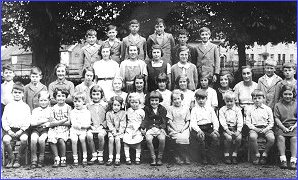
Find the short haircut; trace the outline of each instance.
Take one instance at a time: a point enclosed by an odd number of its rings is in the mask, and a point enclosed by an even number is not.
[[[208,80],[208,84],[209,86],[212,82],[212,76],[210,72],[208,71],[202,71],[199,75],[199,80],[204,79],[202,78],[207,78]]]
[[[287,68],[293,68],[295,71],[296,67],[296,64],[295,64],[291,62],[286,62],[288,63],[284,63],[282,67],[282,69]]]
[[[93,67],[92,66],[88,66],[84,68],[82,73],[82,77],[85,78],[86,73],[89,71],[93,73],[93,81],[95,78],[95,71]]]
[[[221,76],[226,76],[226,74],[228,79],[229,85],[230,87],[231,85],[234,81],[234,78],[231,72],[227,70],[223,71],[221,71],[219,75],[219,80]]]
[[[195,98],[202,97],[208,98],[207,97],[207,92],[201,89],[198,89],[195,94]]]
[[[247,66],[242,66],[241,68],[242,72],[244,69],[250,69],[252,73],[252,67],[249,65],[245,65]]]
[[[117,76],[113,78],[112,83],[112,87],[115,80],[120,80],[122,84],[121,90],[122,89],[124,88],[124,84],[123,79],[121,76]]]
[[[180,29],[178,33],[178,37],[180,35],[186,35],[188,37],[189,36],[189,32],[185,29]]]
[[[176,95],[180,95],[182,101],[184,98],[184,94],[182,93],[183,92],[178,89],[176,89],[172,91],[171,98],[171,103],[173,103],[173,96]]]
[[[255,89],[251,94],[252,98],[259,96],[263,96],[265,99],[265,95],[263,91],[259,89]]]
[[[165,75],[167,74],[163,72],[159,74],[158,75],[155,80],[156,82],[157,85],[159,82],[165,82],[167,85],[169,83],[169,79],[167,75]]]
[[[137,24],[140,25],[139,21],[135,19],[132,19],[129,23],[129,25],[133,24]]]
[[[199,29],[199,34],[203,33],[201,32],[206,32],[211,35],[211,33],[210,29],[206,27],[203,27]]]
[[[73,101],[75,101],[79,99],[82,99],[84,102],[85,103],[86,101],[86,97],[85,93],[81,92],[75,92],[73,95]]]
[[[105,97],[103,89],[98,85],[94,85],[90,90],[90,97],[92,100],[92,93],[95,92],[100,92],[101,94],[101,99],[103,99]]]
[[[165,28],[166,27],[165,24],[164,20],[161,18],[157,18],[155,21],[155,25],[159,25],[161,22]]]
[[[68,90],[63,88],[64,89],[56,88],[54,91],[53,96],[56,100],[56,97],[58,93],[59,92],[60,92],[66,96],[67,98],[69,94],[69,91]]]
[[[40,91],[40,93],[38,95],[38,99],[40,99],[42,97],[47,97],[45,98],[50,99],[50,95],[48,91],[42,90],[44,91]]]
[[[223,98],[225,102],[227,99],[231,99],[236,100],[236,95],[233,91],[229,90],[227,91],[223,94]]]
[[[288,90],[292,91],[293,95],[293,100],[296,100],[296,94],[297,96],[296,91],[296,90],[295,86],[288,84],[286,84],[282,86],[279,96],[280,99],[284,97],[283,96],[284,91]]]
[[[157,49],[161,51],[161,57],[163,57],[164,53],[163,55],[163,51],[161,47],[159,46],[161,45],[156,44],[154,45],[153,45],[151,49],[152,49],[152,53],[154,49]]]
[[[13,86],[12,91],[15,90],[22,91],[24,94],[24,89],[25,89],[23,84],[20,82],[18,81],[14,83]]]
[[[9,64],[5,65],[2,67],[2,72],[4,72],[6,70],[13,71],[14,73],[15,70],[13,66]]]
[[[113,109],[113,105],[115,101],[118,101],[120,103],[121,107],[122,110],[122,106],[124,101],[122,97],[120,96],[113,96],[113,98],[112,96],[108,102],[108,104],[107,111],[111,111]]]
[[[140,99],[141,99],[140,95],[138,93],[132,92],[134,93],[130,93],[128,96],[129,101],[128,99],[129,103],[128,101],[129,104],[132,100],[136,100],[139,101],[140,104]]]
[[[178,76],[175,81],[175,83],[179,88],[179,82],[181,78],[186,78],[187,84],[191,83],[190,82],[189,78],[185,75],[183,74],[182,74]]]
[[[117,27],[114,25],[110,25],[107,27],[107,31],[113,30],[117,31]]]
[[[265,65],[264,63],[265,67],[267,65],[276,67],[277,66],[277,62],[271,58],[267,58],[269,59],[265,60]]]
[[[68,66],[67,65],[62,63],[58,63],[54,68],[54,73],[57,78],[56,72],[59,67],[64,67],[66,72],[66,76],[68,73]]]
[[[89,31],[88,29],[85,35],[86,39],[88,36],[97,36],[97,32],[93,29],[89,29]]]
[[[148,100],[150,101],[150,99],[154,98],[158,98],[160,103],[161,101],[162,103],[163,99],[162,94],[159,92],[155,90],[151,92],[150,92]]]
[[[176,56],[179,57],[180,52],[185,51],[189,52],[188,53],[188,62],[191,57],[190,50],[187,46],[181,46],[177,49],[176,54]]]
[[[111,52],[111,47],[108,45],[105,44],[101,46],[98,51],[98,54],[102,60],[103,56],[102,55],[102,50],[106,48],[108,48],[110,51],[110,56],[114,55],[113,54],[112,50]]]
[[[35,66],[33,66],[30,71],[30,74],[36,74],[37,75],[38,74],[42,75],[42,72],[40,68]]]

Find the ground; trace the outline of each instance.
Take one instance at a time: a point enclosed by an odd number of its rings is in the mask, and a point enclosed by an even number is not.
[[[96,165],[88,166],[84,167],[80,165],[76,167],[69,165],[67,167],[54,169],[49,165],[40,169],[31,169],[27,166],[19,169],[1,169],[2,178],[266,178],[296,178],[296,170],[281,170],[277,165],[259,166],[254,166],[250,163],[245,163],[241,163],[237,165],[228,165],[221,163],[217,165],[208,165],[204,166],[198,163],[193,163],[190,165],[176,165],[172,163],[166,163],[162,166],[157,167],[153,167],[146,163],[139,165],[122,165],[118,167],[114,166]]]

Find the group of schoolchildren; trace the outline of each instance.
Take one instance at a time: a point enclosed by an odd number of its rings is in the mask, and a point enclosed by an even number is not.
[[[178,37],[179,44],[175,46],[174,38],[171,34],[164,32],[165,27],[164,20],[157,18],[154,32],[147,40],[138,34],[140,23],[136,20],[131,20],[129,26],[131,34],[124,38],[122,42],[116,38],[117,31],[115,26],[109,25],[107,33],[108,39],[100,44],[97,44],[96,30],[88,30],[86,34],[87,45],[82,49],[83,61],[82,74],[84,81],[75,87],[73,83],[66,80],[67,66],[60,63],[53,69],[57,79],[47,87],[41,83],[42,73],[38,67],[32,67],[30,76],[31,82],[25,86],[19,82],[13,82],[14,73],[13,66],[3,66],[3,75],[4,81],[1,87],[1,102],[4,109],[2,117],[3,143],[8,159],[5,168],[20,167],[20,159],[25,150],[30,135],[31,168],[44,167],[45,145],[48,141],[55,159],[53,167],[66,167],[66,140],[71,139],[73,158],[73,165],[79,165],[78,152],[78,141],[82,151],[82,164],[120,165],[120,151],[123,143],[126,165],[132,164],[130,157],[130,147],[136,150],[134,164],[141,164],[141,143],[145,138],[151,157],[150,166],[161,166],[167,137],[173,142],[175,160],[176,164],[190,164],[189,151],[190,147],[190,138],[194,138],[200,146],[203,165],[208,163],[206,154],[211,154],[209,163],[216,164],[216,151],[220,143],[220,135],[224,140],[224,163],[229,164],[238,164],[237,153],[242,141],[242,130],[246,125],[249,130],[249,143],[254,155],[253,164],[266,164],[268,153],[276,138],[282,168],[296,169],[296,95],[295,64],[287,63],[283,64],[284,81],[275,74],[276,63],[271,58],[265,62],[265,75],[259,79],[258,84],[252,81],[252,72],[250,67],[242,67],[242,74],[243,80],[232,89],[232,76],[230,72],[220,71],[218,48],[209,41],[211,33],[207,27],[200,28],[201,41],[197,48],[187,45],[188,31],[180,30]],[[264,153],[260,155],[257,142],[258,136],[263,136],[267,140]],[[11,141],[16,139],[21,141],[17,160],[12,151]],[[291,156],[289,166],[285,154],[285,141],[288,137],[290,141]],[[108,160],[104,162],[104,150],[105,136],[108,136]],[[158,139],[158,153],[155,155],[154,138]],[[87,158],[87,149],[93,157]],[[93,140],[96,135],[99,141]],[[36,155],[39,148],[39,156]],[[116,153],[114,157],[114,147]]]

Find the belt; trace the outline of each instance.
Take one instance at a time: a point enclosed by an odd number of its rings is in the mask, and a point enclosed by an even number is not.
[[[111,77],[109,78],[98,78],[98,80],[105,80],[103,81],[109,80],[113,80],[115,78]]]

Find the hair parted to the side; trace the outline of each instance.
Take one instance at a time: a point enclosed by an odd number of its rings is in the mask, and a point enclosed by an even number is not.
[[[30,76],[31,74],[38,75],[36,74],[42,75],[42,72],[40,68],[36,66],[33,66],[30,71]]]
[[[56,77],[57,77],[56,72],[59,67],[64,67],[66,72],[66,75],[68,75],[68,66],[67,65],[62,63],[58,63],[54,68],[54,72],[53,72]]]
[[[281,100],[283,97],[283,93],[287,90],[292,91],[293,95],[293,101],[296,100],[296,90],[295,86],[288,84],[284,84],[286,85],[283,85],[280,92],[279,97]]]
[[[87,31],[85,35],[85,39],[86,38],[89,36],[97,36],[97,34],[96,30],[92,29],[91,29],[87,30]]]
[[[165,82],[167,86],[169,82],[169,79],[167,75],[165,75],[167,74],[163,72],[159,74],[158,75],[155,80],[156,84],[160,83],[161,82]]]
[[[8,64],[3,66],[2,67],[2,72],[4,72],[6,70],[13,71],[14,73],[15,69],[13,66],[14,65]]]
[[[133,81],[133,92],[136,92],[136,85],[135,84],[137,79],[142,79],[144,83],[143,88],[143,92],[146,93],[146,88],[145,90],[146,84],[145,75],[139,74],[140,75],[136,75]]]
[[[25,86],[24,88],[24,85],[20,82],[18,81],[14,83],[12,88],[12,92],[14,90],[22,91],[24,93]]]
[[[265,98],[265,95],[263,91],[259,89],[255,89],[251,94],[252,98],[259,96],[261,96]]]
[[[203,33],[201,32],[207,32],[210,36],[211,34],[211,30],[210,29],[206,27],[203,27],[199,29],[199,34]]]
[[[140,27],[140,24],[138,20],[136,19],[132,19],[129,23],[129,25],[134,24],[138,24]]]
[[[68,90],[63,88],[56,88],[53,93],[53,98],[54,96],[55,100],[58,93],[59,92],[60,92],[66,96],[67,98],[69,94],[70,94]]]
[[[229,99],[236,100],[236,95],[233,91],[229,90],[227,91],[223,94],[223,98],[225,102],[228,98]]]
[[[156,18],[155,23],[155,25],[163,24],[164,27],[166,27],[164,20],[161,18]]]
[[[87,68],[86,66],[83,70],[82,74],[82,78],[85,78],[86,73],[89,71],[93,73],[93,79],[92,80],[96,79],[95,78],[95,71],[93,67],[89,66]]]
[[[187,85],[189,85],[190,81],[188,77],[186,75],[182,74],[178,76],[175,81],[176,86],[179,87],[179,83],[180,79],[185,78],[187,82]]]
[[[47,97],[45,98],[50,99],[50,95],[48,91],[43,90],[39,92],[41,93],[38,94],[38,99],[40,99],[42,97]]]
[[[152,49],[152,53],[154,49],[157,49],[161,51],[161,56],[162,58],[164,54],[162,49],[160,45],[156,44],[154,45],[153,45],[151,49]]]
[[[85,93],[81,92],[75,92],[73,95],[73,101],[76,101],[80,99],[84,101],[84,105],[86,102],[86,97]]]

